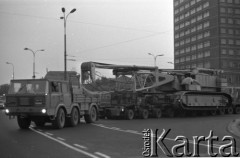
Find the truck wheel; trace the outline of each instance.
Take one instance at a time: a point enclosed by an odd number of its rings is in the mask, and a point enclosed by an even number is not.
[[[143,119],[147,119],[149,115],[149,111],[147,109],[143,109],[141,115],[142,120]]]
[[[132,109],[128,109],[127,111],[126,109],[126,115],[125,116],[127,120],[132,120],[134,117],[134,111]]]
[[[227,110],[228,115],[229,114],[233,114],[233,110],[234,112],[233,107],[228,107]]]
[[[57,114],[56,118],[55,119],[54,121],[53,119],[53,125],[56,129],[60,129],[64,127],[65,125],[66,118],[65,117],[65,113],[63,109],[61,108],[59,108]]]
[[[90,113],[86,115],[84,115],[84,116],[86,123],[92,123],[96,121],[97,119],[97,111],[95,107],[93,105],[90,110]]]
[[[224,115],[225,113],[225,108],[224,107],[220,107],[219,109],[219,113],[220,115]]]
[[[160,109],[156,109],[154,113],[154,117],[159,119],[160,118],[162,117],[162,110]]]
[[[236,114],[240,114],[240,106],[236,106],[234,112]]]
[[[74,126],[78,125],[80,118],[78,109],[75,107],[74,106],[71,112],[71,117],[69,119],[70,126],[74,127]]]
[[[28,129],[31,123],[31,120],[27,117],[17,116],[17,120],[18,124],[21,129]]]

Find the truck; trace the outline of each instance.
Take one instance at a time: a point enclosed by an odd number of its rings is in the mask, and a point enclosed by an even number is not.
[[[28,129],[31,123],[34,122],[36,126],[43,126],[47,123],[52,123],[53,126],[58,129],[64,128],[66,126],[77,126],[80,121],[80,117],[84,117],[86,123],[90,123],[94,122],[98,120],[98,116],[99,104],[102,97],[98,94],[88,95],[88,93],[84,91],[80,83],[80,75],[73,71],[67,71],[65,74],[64,71],[49,71],[44,78],[40,79],[27,79],[11,80],[8,94],[6,94],[5,113],[11,118],[16,116],[18,124],[21,129]],[[64,75],[66,75],[66,79],[64,79]]]
[[[145,119],[152,116],[159,118],[165,115],[171,117],[178,115],[184,115],[197,113],[198,114],[205,114],[207,113],[212,115],[221,114],[225,114],[240,113],[240,104],[234,100],[230,94],[223,89],[228,87],[227,80],[221,77],[222,73],[222,70],[209,69],[201,68],[197,68],[186,70],[162,69],[158,69],[158,67],[129,65],[120,65],[91,62],[86,62],[81,65],[82,75],[82,83],[88,84],[92,84],[96,81],[98,69],[107,69],[112,71],[112,75],[115,76],[115,89],[109,92],[111,95],[109,104],[101,108],[101,114],[108,118],[117,117],[123,117],[130,120],[135,117],[139,117]]]

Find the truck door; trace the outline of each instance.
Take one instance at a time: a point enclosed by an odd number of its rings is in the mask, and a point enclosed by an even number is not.
[[[70,92],[69,87],[67,83],[62,83],[62,87],[63,101],[66,107],[66,108],[70,108],[72,101],[72,97]]]
[[[54,107],[55,109],[56,105],[57,107],[59,103],[62,102],[60,83],[56,82],[50,82],[50,86],[51,98],[51,107]]]

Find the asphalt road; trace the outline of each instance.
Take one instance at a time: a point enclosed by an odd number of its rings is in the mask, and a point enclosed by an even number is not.
[[[6,115],[0,112],[0,157],[3,158],[60,158],[111,158],[136,158],[143,157],[142,155],[144,144],[142,131],[145,129],[159,129],[157,138],[161,135],[164,129],[166,130],[171,129],[171,130],[164,140],[164,144],[170,149],[175,145],[180,143],[174,140],[176,137],[182,135],[189,139],[190,152],[193,152],[194,143],[193,142],[193,136],[203,136],[208,137],[211,130],[213,131],[213,135],[218,137],[220,141],[214,141],[214,152],[218,153],[218,150],[220,146],[229,142],[222,141],[223,136],[230,135],[226,128],[229,122],[240,117],[239,115],[209,116],[190,117],[182,118],[171,118],[151,119],[143,120],[139,119],[128,121],[130,120],[100,120],[93,124],[86,124],[82,122],[76,128],[69,127],[59,130],[53,129],[49,123],[44,128],[36,128],[33,123],[30,130],[20,130],[15,119],[9,120]],[[207,153],[207,141],[201,141],[199,148],[200,156],[209,156]],[[158,146],[157,151],[159,157],[167,157]],[[237,152],[240,152],[240,143],[239,139],[235,137],[237,149]]]

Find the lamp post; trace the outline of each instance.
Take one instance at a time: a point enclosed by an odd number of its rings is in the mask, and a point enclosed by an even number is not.
[[[32,52],[33,54],[33,74],[32,78],[35,79],[35,72],[36,74],[35,69],[35,54],[40,51],[44,51],[44,49],[33,51],[33,50],[28,48],[24,48],[24,50],[28,50]]]
[[[151,53],[148,53],[148,54],[153,56],[154,58],[154,65],[156,68],[156,60],[158,56],[163,56],[164,54],[155,55]]]
[[[14,67],[13,63],[7,62],[5,63],[8,64],[12,65],[13,72],[12,77],[14,81]]]
[[[69,15],[70,14],[75,12],[77,10],[75,8],[70,11],[66,16],[65,12],[65,8],[62,8],[63,16],[59,18],[64,20],[64,80],[66,80],[66,76],[67,66],[67,61],[66,57],[67,55],[66,40],[66,22]]]

